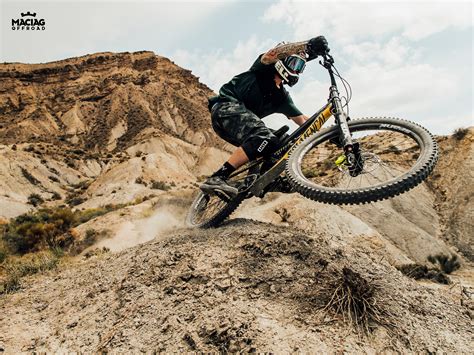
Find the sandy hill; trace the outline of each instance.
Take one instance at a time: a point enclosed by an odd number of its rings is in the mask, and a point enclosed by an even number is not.
[[[0,211],[0,217],[10,218],[32,209],[27,201],[29,194],[39,194],[45,200],[64,200],[74,194],[76,205],[88,200],[84,207],[93,207],[110,203],[124,203],[159,191],[152,189],[153,181],[185,187],[198,176],[208,173],[224,160],[223,143],[213,132],[210,126],[207,99],[213,92],[188,71],[179,67],[166,58],[158,56],[151,52],[130,53],[101,53],[49,63],[28,65],[14,63],[0,65]],[[72,191],[79,184],[87,189]]]
[[[82,241],[90,230],[100,238],[79,256],[71,257],[54,270],[22,278],[18,292],[0,296],[0,350],[9,353],[40,351],[54,352],[131,351],[184,351],[363,352],[466,353],[472,344],[474,302],[472,177],[474,129],[464,130],[464,134],[437,138],[441,148],[440,161],[427,182],[396,198],[366,205],[341,207],[315,203],[296,194],[269,193],[264,199],[248,199],[221,228],[210,230],[189,230],[182,225],[199,177],[223,162],[228,150],[211,130],[205,99],[212,92],[188,71],[180,68],[167,59],[148,52],[131,53],[102,53],[40,65],[0,64],[0,117],[0,217],[9,218],[43,207],[66,204],[80,210],[112,204],[119,207],[75,227],[71,233]],[[427,258],[434,254],[459,255],[462,267],[450,275],[451,285],[409,279],[396,268],[413,262],[429,265]],[[368,335],[352,323],[335,302],[342,296],[334,292],[343,284],[361,291],[373,311]],[[28,199],[34,192],[46,200],[34,206]],[[106,246],[111,252],[99,252]]]

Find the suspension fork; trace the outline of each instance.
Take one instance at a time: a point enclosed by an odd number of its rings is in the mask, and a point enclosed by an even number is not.
[[[349,129],[347,117],[343,109],[332,68],[332,57],[330,61],[325,63],[324,67],[328,70],[330,76],[331,82],[329,101],[332,103],[332,112],[335,118],[339,131],[340,144],[342,145],[347,161],[350,175],[354,177],[358,175],[363,170],[363,162],[360,157],[360,152],[358,143],[354,143]]]
[[[335,119],[338,126],[340,135],[341,143],[346,153],[352,151],[353,143],[351,134],[349,128],[346,114],[343,110],[342,104],[337,87],[332,69],[328,67],[328,71],[330,75],[331,81],[331,86],[329,90],[330,92],[329,99],[332,104],[332,108]]]

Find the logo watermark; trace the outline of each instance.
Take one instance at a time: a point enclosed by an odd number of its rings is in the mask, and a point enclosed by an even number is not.
[[[46,27],[45,19],[40,19],[36,18],[37,13],[32,13],[28,11],[28,12],[20,14],[21,18],[16,19],[12,19],[12,30],[17,31],[44,31]]]

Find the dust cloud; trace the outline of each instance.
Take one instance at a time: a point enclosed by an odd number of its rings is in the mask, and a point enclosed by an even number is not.
[[[146,218],[123,222],[119,229],[112,237],[100,241],[93,247],[105,247],[109,249],[113,252],[118,252],[136,245],[141,244],[156,238],[160,239],[165,236],[171,231],[184,226],[184,211],[172,205],[163,205],[156,209],[151,216]]]

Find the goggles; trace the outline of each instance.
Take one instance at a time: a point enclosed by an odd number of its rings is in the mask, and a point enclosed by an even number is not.
[[[306,63],[304,59],[299,56],[295,55],[291,55],[284,60],[284,64],[287,69],[291,72],[297,74],[298,74],[302,73],[305,67]]]

